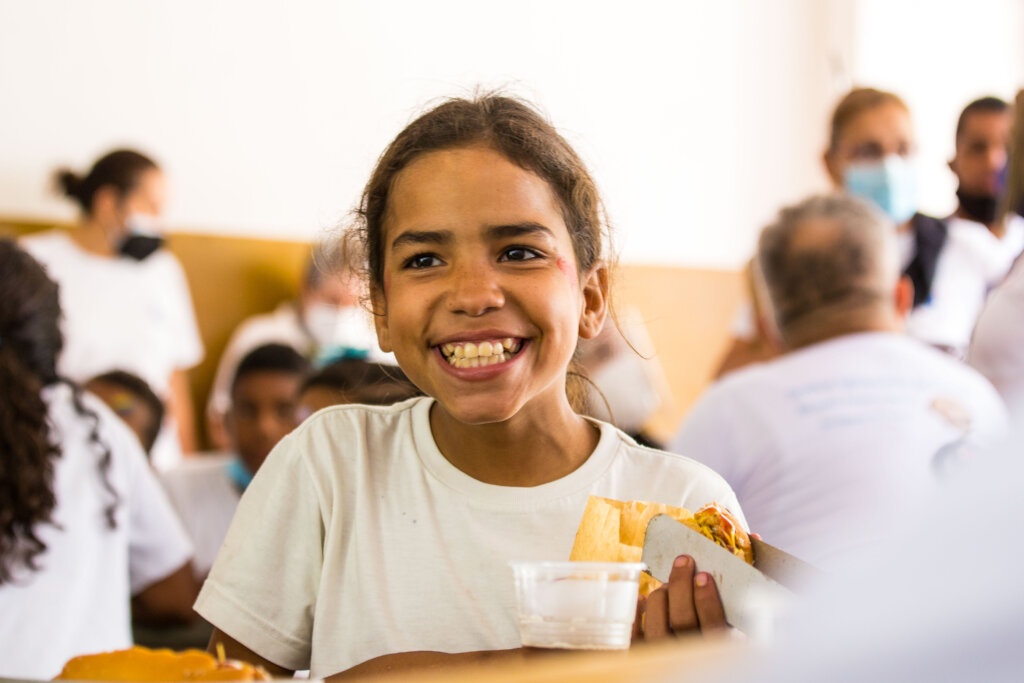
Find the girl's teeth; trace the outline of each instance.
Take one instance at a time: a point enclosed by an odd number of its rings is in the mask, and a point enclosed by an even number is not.
[[[441,346],[442,353],[451,365],[462,368],[469,367],[480,367],[507,361],[516,353],[521,345],[519,341],[512,338],[505,338],[504,340],[484,341],[477,343],[470,342],[460,343],[447,343]]]
[[[448,358],[448,362],[455,367],[460,368],[470,368],[483,367],[508,361],[511,357],[509,354],[502,353],[500,354],[485,356],[480,356],[473,358],[457,358],[453,356]]]

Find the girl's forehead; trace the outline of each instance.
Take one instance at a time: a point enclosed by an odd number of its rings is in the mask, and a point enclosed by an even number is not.
[[[403,230],[444,229],[476,224],[481,226],[532,222],[547,226],[552,232],[569,237],[560,203],[549,183],[536,174],[516,164],[494,149],[482,145],[429,152],[417,158],[396,175],[390,191],[384,223],[386,244]]]

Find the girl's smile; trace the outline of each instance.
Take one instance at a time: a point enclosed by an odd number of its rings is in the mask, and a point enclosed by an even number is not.
[[[455,341],[438,345],[438,350],[451,367],[462,369],[482,368],[509,362],[516,356],[523,346],[523,340],[518,338],[489,336],[485,334],[481,341]]]
[[[576,277],[573,245],[558,202],[547,182],[488,147],[476,146],[429,152],[411,163],[396,176],[390,193],[383,245],[386,290],[374,294],[381,348],[391,349],[408,376],[457,420],[471,425],[507,421],[527,405],[556,414],[570,410],[565,392],[566,374],[580,333],[590,335],[594,322],[603,323],[604,294],[594,292],[596,276]]]

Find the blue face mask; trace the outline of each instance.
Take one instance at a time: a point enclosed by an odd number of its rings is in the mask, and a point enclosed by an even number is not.
[[[844,176],[844,188],[852,195],[871,201],[898,225],[904,223],[913,216],[917,208],[917,192],[915,172],[912,163],[906,158],[894,154],[886,157],[880,162],[859,163],[851,164],[846,170]]]
[[[240,491],[244,491],[251,482],[254,476],[242,462],[238,457],[231,459],[226,466],[226,472],[229,478]]]

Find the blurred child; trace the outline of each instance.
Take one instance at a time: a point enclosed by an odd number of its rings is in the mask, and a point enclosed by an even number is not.
[[[589,495],[658,501],[693,508],[717,500],[740,515],[735,495],[721,477],[689,458],[644,448],[611,425],[581,416],[573,406],[580,387],[566,384],[579,338],[594,338],[604,323],[608,299],[607,231],[597,187],[577,154],[547,121],[518,99],[490,95],[444,102],[408,125],[382,154],[363,195],[353,247],[362,247],[381,349],[392,352],[409,379],[428,396],[389,406],[343,405],[319,411],[279,444],[243,496],[231,529],[197,603],[197,610],[216,627],[210,645],[223,644],[229,655],[265,663],[277,674],[308,667],[312,678],[473,659],[479,652],[520,648],[510,560],[566,560]],[[701,596],[715,589],[707,574],[698,575]]]
[[[69,658],[82,654],[125,648],[131,645],[130,612],[143,621],[189,621],[196,588],[189,561],[192,547],[146,461],[138,440],[103,403],[58,374],[57,361],[63,341],[58,324],[60,311],[57,286],[39,264],[9,240],[0,240],[0,535],[0,678],[48,679],[57,674]]]
[[[144,380],[126,371],[115,370],[95,377],[85,383],[84,388],[98,397],[120,417],[136,435],[148,456],[153,448],[163,423],[165,409],[163,403]]]
[[[359,359],[345,359],[327,365],[305,380],[299,392],[298,408],[300,420],[323,408],[333,405],[353,403],[375,405],[390,405],[422,394],[396,366],[374,363]]]
[[[207,422],[210,436],[215,448],[228,448],[230,443],[224,421],[230,402],[230,385],[239,361],[250,351],[264,344],[286,344],[317,364],[324,364],[340,358],[363,358],[377,362],[394,362],[394,357],[379,350],[370,314],[363,304],[364,286],[352,266],[344,265],[329,273],[312,256],[307,264],[298,299],[281,303],[274,311],[248,318],[235,329],[219,361],[207,405]]]
[[[276,443],[297,426],[296,408],[299,389],[309,369],[308,362],[290,346],[270,344],[256,348],[244,357],[238,366],[231,387],[231,403],[225,422],[233,448],[232,455],[196,458],[162,474],[161,479],[196,548],[194,567],[196,577],[202,579],[209,571],[226,534],[240,497]]]

